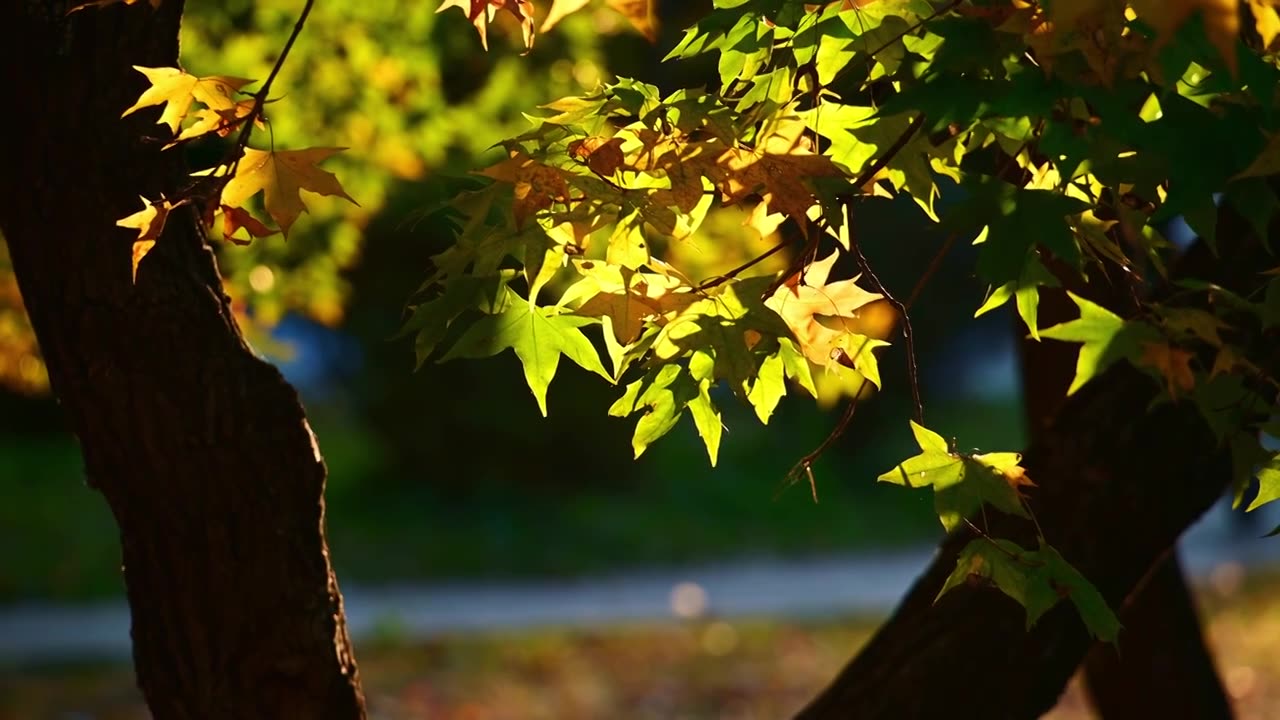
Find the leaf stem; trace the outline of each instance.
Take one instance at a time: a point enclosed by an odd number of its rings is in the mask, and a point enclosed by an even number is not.
[[[270,90],[284,64],[314,5],[314,0],[306,0],[303,8],[271,71],[259,91],[254,94],[254,105],[244,120],[241,131],[231,152],[234,156],[227,173],[223,177],[223,186],[234,176],[252,133],[254,123],[260,118]],[[219,195],[222,188],[218,188]]]
[[[908,376],[914,406],[915,422],[924,426],[923,407],[920,390],[918,365],[914,342],[914,335],[907,306],[892,295],[876,275],[862,251],[857,237],[852,228],[852,207],[853,197],[843,198],[844,220],[848,229],[849,247],[859,266],[861,272],[866,275],[873,285],[873,289],[880,293],[901,314],[903,322],[903,333],[906,347]]]

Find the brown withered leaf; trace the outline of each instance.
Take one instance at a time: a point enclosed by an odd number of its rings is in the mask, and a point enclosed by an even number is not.
[[[740,202],[750,194],[758,192],[765,198],[769,211],[783,213],[805,225],[808,209],[815,204],[816,199],[806,183],[807,178],[838,177],[844,174],[828,157],[813,152],[811,140],[805,134],[805,125],[800,120],[780,120],[768,135],[752,149],[730,148],[717,158],[716,164],[722,173],[719,184],[728,202]]]
[[[624,139],[619,137],[608,138],[592,136],[570,142],[568,148],[569,154],[574,157],[583,160],[594,173],[604,176],[611,176],[619,169],[625,166],[625,158],[621,148]]]
[[[562,202],[568,199],[569,190],[565,177],[565,171],[541,163],[520,150],[514,150],[506,160],[476,173],[513,185],[515,197],[513,212],[517,227],[522,227],[526,219],[537,212],[551,206],[553,202]]]

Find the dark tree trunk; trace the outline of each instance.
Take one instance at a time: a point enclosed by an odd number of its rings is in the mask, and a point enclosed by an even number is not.
[[[1167,559],[1159,563],[1128,599],[1120,612],[1125,628],[1120,652],[1115,646],[1098,643],[1089,651],[1084,666],[1088,692],[1103,720],[1145,717],[1158,718],[1190,717],[1199,720],[1225,720],[1233,717],[1233,712],[1201,633],[1197,610],[1176,555],[1172,553]]]
[[[1219,498],[1228,482],[1230,461],[1189,401],[1149,408],[1157,389],[1150,379],[1122,363],[1092,382],[1063,404],[1052,422],[1034,434],[1023,463],[1037,487],[1030,502],[1050,543],[1095,584],[1113,608],[1120,608],[1156,564],[1166,559],[1180,534]],[[878,633],[824,691],[799,713],[800,718],[908,719],[913,718],[1036,718],[1050,710],[1093,644],[1073,608],[1062,602],[1027,632],[1023,609],[994,588],[964,585],[934,602],[960,551],[976,535],[966,530],[947,538],[933,562]],[[1219,240],[1232,239],[1218,263],[1199,247],[1185,262],[1221,285],[1248,293],[1259,284],[1257,269],[1268,266],[1242,220],[1224,212],[1218,227]],[[1026,522],[990,511],[990,533],[1034,547],[1034,534]],[[1278,368],[1272,363],[1263,369],[1274,374]]]
[[[136,286],[130,281],[130,251],[134,231],[115,227],[115,221],[140,209],[139,194],[154,199],[178,186],[184,171],[179,151],[162,152],[154,111],[119,119],[147,84],[131,66],[175,66],[182,1],[165,0],[155,12],[145,2],[65,14],[66,3],[13,0],[0,5],[0,71],[13,124],[0,140],[0,226],[57,395],[82,448],[89,485],[103,492],[119,524],[139,686],[156,718],[362,718],[363,698],[324,534],[324,464],[296,394],[275,368],[256,357],[240,336],[203,233],[187,208],[172,213],[162,239],[141,265]]]
[[[1084,667],[1087,689],[1097,711],[1103,720],[1124,720],[1137,717],[1193,717],[1203,720],[1227,720],[1234,715],[1202,634],[1195,603],[1179,563],[1176,550],[1172,550],[1133,591],[1119,610],[1124,629],[1122,655],[1112,645],[1096,643],[1086,656]],[[1025,324],[1015,316],[1014,324],[1020,340],[1023,399],[1030,436],[1045,430],[1062,404],[1073,377],[1076,355],[1073,345],[1057,342],[1038,342],[1031,338]],[[1067,272],[1056,273],[1065,286],[1060,289],[1042,288],[1039,312],[1039,326],[1047,327],[1073,319],[1078,312],[1066,293],[1067,289],[1124,316],[1136,309],[1122,273],[1096,274],[1090,284]]]

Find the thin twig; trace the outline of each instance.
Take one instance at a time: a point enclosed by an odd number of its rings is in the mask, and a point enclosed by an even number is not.
[[[920,392],[918,367],[914,343],[914,336],[907,306],[893,296],[875,274],[861,249],[856,235],[852,230],[852,197],[844,198],[844,221],[849,229],[848,233],[850,250],[858,264],[862,274],[866,275],[873,285],[873,289],[884,297],[902,316],[907,356],[908,378],[915,410],[915,422],[924,426],[923,405]]]
[[[804,456],[793,466],[784,479],[784,484],[775,495],[775,499],[784,491],[799,480],[802,475],[806,476],[810,484],[813,501],[818,502],[815,479],[812,470],[812,466],[825,452],[845,431],[849,425],[856,411],[861,392],[867,382],[864,376],[846,407],[838,423],[819,446]]]
[[[910,122],[904,131],[887,150],[863,170],[851,183],[855,188],[860,188],[888,165],[909,142],[916,132],[922,125],[925,119],[924,113],[920,113]]]
[[[787,240],[782,240],[769,249],[759,255],[723,274],[707,280],[697,286],[696,290],[703,291],[713,288],[736,277],[740,274],[777,253],[788,245]]]
[[[223,186],[234,176],[248,143],[255,122],[260,117],[271,87],[283,66],[295,41],[300,34],[313,7],[315,0],[307,0],[292,31],[266,80],[259,91],[254,94],[254,104],[248,115],[246,115],[241,131],[231,152],[235,156],[229,166],[228,171],[223,177]],[[218,188],[219,194],[222,188]]]
[[[859,189],[889,164],[905,147],[923,124],[925,118],[924,114],[918,114],[908,125],[900,136],[882,154],[877,157],[851,182],[851,186]],[[821,234],[810,231],[803,249],[778,279],[770,285],[766,292],[770,294],[792,277],[796,275],[816,257]]]
[[[943,260],[953,246],[957,235],[953,232],[945,238],[943,244],[935,254],[926,269],[917,281],[905,303],[907,309],[912,308],[924,289],[940,267]]]
[[[867,53],[866,63],[873,61],[877,55],[903,39],[907,35],[918,30],[931,21],[959,6],[964,0],[953,0],[935,10],[929,15],[895,35],[878,47]],[[854,64],[850,63],[841,68],[832,78],[832,84]]]

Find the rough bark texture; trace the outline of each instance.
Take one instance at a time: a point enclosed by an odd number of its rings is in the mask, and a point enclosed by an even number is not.
[[[362,718],[363,699],[323,531],[324,465],[296,394],[275,368],[255,357],[240,335],[201,230],[185,208],[172,214],[160,243],[141,265],[136,286],[130,282],[130,250],[134,231],[114,227],[116,220],[141,208],[138,196],[172,192],[184,174],[179,150],[161,153],[155,110],[119,119],[147,84],[131,66],[176,66],[181,0],[166,0],[156,12],[145,3],[86,10],[65,16],[66,4],[16,0],[0,4],[1,71],[12,123],[0,140],[0,226],[57,394],[82,448],[88,482],[104,494],[120,527],[138,682],[155,718]]]
[[[1137,717],[1193,717],[1205,720],[1229,720],[1234,714],[1202,635],[1199,616],[1176,552],[1172,551],[1129,596],[1119,610],[1124,629],[1123,655],[1110,645],[1097,642],[1085,657],[1084,670],[1087,689],[1098,714],[1105,720],[1124,720]],[[1067,343],[1034,341],[1020,318],[1014,320],[1022,362],[1023,399],[1029,432],[1033,437],[1047,427],[1061,406],[1074,375],[1076,350]],[[1056,272],[1064,287],[1060,289],[1042,288],[1038,320],[1041,327],[1049,327],[1075,318],[1077,311],[1065,291],[1069,290],[1122,315],[1132,314],[1134,302],[1119,272],[1109,277],[1097,273],[1090,284],[1067,272]]]
[[[1229,476],[1229,460],[1189,401],[1150,408],[1156,389],[1152,381],[1127,365],[1119,365],[1084,387],[1061,407],[1053,421],[1035,435],[1022,463],[1039,486],[1030,500],[1048,541],[1097,586],[1112,607],[1119,608],[1158,562],[1164,560],[1180,534],[1221,496]],[[911,718],[1038,718],[1053,707],[1071,676],[1093,644],[1073,608],[1062,602],[1027,632],[1024,610],[997,590],[979,586],[962,586],[934,602],[960,551],[975,535],[968,531],[956,533],[944,542],[935,559],[873,640],[798,717],[903,720]],[[1217,227],[1223,261],[1212,259],[1202,248],[1192,251],[1183,264],[1198,269],[1196,275],[1248,293],[1258,286],[1257,269],[1268,266],[1242,220],[1225,212]],[[991,534],[1034,547],[1034,534],[1026,522],[989,511]],[[1274,374],[1278,364],[1272,361],[1263,369]]]
[[[1117,607],[1185,528],[1220,496],[1226,475],[1212,437],[1194,413],[1169,405],[1144,418],[1144,410],[1155,394],[1152,383],[1129,367],[1119,367],[1080,391],[1058,416],[1058,423],[1039,436],[1024,457],[1024,467],[1040,486],[1033,505],[1046,535],[1054,546],[1101,590],[1111,606]],[[1073,608],[1060,603],[1027,632],[1023,609],[996,589],[964,586],[933,602],[954,565],[957,552],[975,536],[966,531],[948,538],[935,560],[883,628],[825,692],[799,715],[803,718],[1035,718],[1050,710],[1092,643]],[[1035,547],[1025,523],[992,514],[990,533]]]

